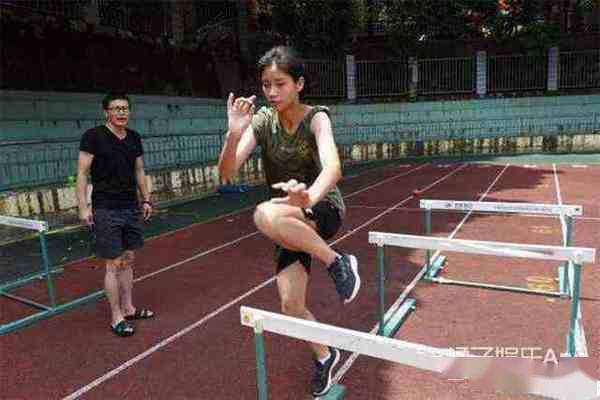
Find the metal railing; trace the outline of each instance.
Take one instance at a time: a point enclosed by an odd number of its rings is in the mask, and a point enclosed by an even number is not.
[[[503,55],[499,56],[490,56],[487,61],[488,92],[496,92],[518,90],[543,90],[546,88],[548,72],[548,58],[546,55],[542,56],[518,55]]]
[[[475,63],[473,57],[464,57],[462,58],[454,58],[422,59],[418,60],[419,81],[418,92],[424,94],[469,93],[475,91]]]
[[[324,60],[316,60],[310,59],[305,61],[305,66],[306,76],[305,95],[308,97],[321,97],[319,98],[332,97],[337,98],[346,96],[346,74],[344,61],[340,59]]]
[[[408,91],[409,77],[409,68],[407,59],[397,59],[399,60],[356,61],[356,89],[357,97],[367,97],[386,96],[403,95]]]
[[[559,88],[563,89],[578,88],[585,88],[600,87],[600,49],[572,52],[560,52],[559,80]]]

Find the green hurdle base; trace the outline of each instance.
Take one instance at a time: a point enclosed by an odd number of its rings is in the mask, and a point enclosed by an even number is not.
[[[522,287],[470,281],[455,280],[436,276],[440,272],[444,265],[446,260],[445,256],[438,256],[431,264],[430,268],[424,277],[425,280],[439,284],[447,284],[488,289],[532,294],[557,297],[569,297],[569,293],[566,287],[568,285],[562,282],[562,278],[567,281],[566,277],[567,273],[565,267],[559,267],[559,279],[561,279],[560,288],[558,292],[552,291],[538,290]],[[563,290],[563,284],[565,287]]]
[[[379,323],[377,334],[378,335],[386,337],[393,337],[399,329],[411,311],[415,309],[416,300],[409,298],[404,301],[386,320],[385,287],[385,246],[377,246],[377,253],[378,277],[378,286],[379,298],[377,312]]]
[[[407,298],[398,309],[385,323],[379,334],[385,337],[394,337],[397,332],[408,316],[411,311],[415,310],[416,306],[416,300],[412,298]]]
[[[340,384],[335,384],[331,387],[330,391],[324,396],[318,398],[324,400],[340,400],[344,398],[346,394],[346,387]]]
[[[104,296],[104,290],[100,290],[78,299],[53,307],[49,307],[45,310],[11,322],[6,324],[0,325],[0,336],[7,334],[34,323],[41,320],[46,319],[84,304],[98,299]]]
[[[566,351],[560,354],[561,357],[588,357],[585,335],[579,323],[579,318],[576,318],[575,321],[574,326],[569,332],[566,337]]]
[[[32,282],[39,280],[47,279],[47,274],[43,272],[39,273],[35,273],[24,277],[20,279],[10,283],[6,284],[0,286],[0,291],[7,291],[19,288],[27,285]],[[50,271],[50,274],[54,275],[58,275],[64,273],[64,268],[55,268]]]
[[[424,277],[425,279],[432,278],[436,277],[440,272],[442,270],[446,263],[446,257],[441,255],[440,255],[429,261],[429,264],[427,270],[427,271]]]

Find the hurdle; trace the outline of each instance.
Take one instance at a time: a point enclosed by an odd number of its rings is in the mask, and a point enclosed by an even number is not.
[[[571,245],[572,217],[582,215],[583,211],[581,206],[573,206],[546,204],[520,203],[509,203],[470,201],[420,200],[420,207],[425,209],[424,218],[425,234],[431,237],[431,214],[434,209],[447,210],[522,213],[528,212],[536,214],[553,215],[566,215],[564,243],[565,247]],[[453,280],[437,276],[446,262],[446,257],[438,252],[433,257],[430,250],[426,250],[426,262],[422,279],[438,283],[451,284],[502,290],[508,290],[553,296],[564,297],[568,296],[572,291],[568,291],[566,284],[568,278],[567,269],[573,281],[572,268],[568,268],[567,263],[559,268],[561,292],[555,292],[475,282]],[[386,320],[385,313],[385,275],[384,254],[379,248],[377,254],[377,276],[379,299],[378,297],[377,312],[379,322],[377,334],[388,337],[394,336],[409,315],[416,308],[416,300],[408,297]]]
[[[87,302],[94,300],[103,296],[104,292],[103,290],[92,293],[72,301],[61,304],[57,301],[56,290],[53,275],[63,272],[63,268],[52,268],[48,252],[48,246],[46,236],[49,230],[49,224],[45,221],[33,220],[15,217],[4,216],[0,216],[0,224],[8,226],[36,231],[39,239],[41,254],[41,270],[30,274],[14,281],[0,285],[0,296],[22,303],[39,311],[19,319],[8,322],[0,325],[0,336],[9,333],[40,320],[65,311]],[[45,280],[48,293],[48,304],[43,304],[28,298],[11,293],[10,291],[40,280]]]
[[[2,225],[32,230],[36,231],[39,239],[42,259],[42,271],[11,283],[0,286],[0,295],[25,303],[34,307],[48,309],[49,307],[40,305],[39,303],[8,293],[9,290],[22,286],[35,279],[45,278],[47,283],[48,293],[52,308],[56,305],[56,299],[55,290],[51,274],[46,235],[49,229],[49,224],[45,221],[31,220],[22,218],[5,216],[0,216],[0,224]]]
[[[268,400],[268,389],[264,345],[264,331],[334,347],[343,350],[362,354],[394,362],[399,362],[419,369],[442,373],[450,368],[457,357],[471,357],[467,352],[433,347],[370,334],[311,321],[296,318],[245,306],[241,306],[240,310],[241,318],[241,324],[254,329],[257,375],[258,400]],[[324,398],[329,399],[342,399],[347,391],[343,385],[335,384]]]
[[[422,199],[419,206],[425,210],[424,217],[425,234],[430,237],[432,233],[431,223],[432,219],[432,210],[459,211],[520,214],[555,215],[560,217],[561,224],[563,231],[563,245],[569,247],[572,243],[572,233],[573,217],[583,215],[583,207],[576,205],[559,205],[551,204],[467,201],[439,200],[428,200]],[[438,254],[433,258],[428,250],[426,256],[426,273],[423,279],[442,284],[449,284],[501,290],[560,297],[572,296],[572,284],[568,285],[567,281],[575,279],[567,261],[558,267],[559,292],[540,290],[521,287],[460,280],[454,280],[437,276],[447,261],[444,255]]]
[[[343,350],[393,362],[460,380],[469,379],[469,364],[465,365],[465,360],[475,360],[484,358],[459,349],[438,348],[416,343],[381,336],[296,318],[245,306],[240,307],[241,325],[254,329],[254,335],[258,400],[269,400],[264,343],[264,331],[337,348]],[[591,378],[574,374],[570,374],[560,379],[542,376],[526,377],[525,390],[529,393],[564,400],[590,400],[595,397],[596,383]],[[326,400],[339,400],[345,397],[347,390],[343,384],[335,383],[327,394],[319,398]],[[478,370],[490,366],[484,362],[478,365]]]
[[[457,360],[473,356],[467,352],[444,348],[438,348],[396,339],[384,336],[365,333],[242,306],[240,310],[241,324],[253,328],[256,357],[256,375],[258,395],[258,400],[268,400],[268,388],[264,344],[264,332],[270,332],[295,338],[398,363],[420,369],[440,373],[448,372]],[[385,246],[391,246],[418,249],[468,253],[572,262],[576,274],[580,273],[583,263],[595,262],[595,249],[586,248],[538,245],[483,241],[465,240],[376,232],[369,232],[369,243],[376,245],[378,253],[382,256],[379,260],[383,265]],[[575,400],[592,399],[596,394],[596,382],[576,374],[570,374],[563,378],[538,376],[528,377],[525,387],[528,393],[559,399]],[[574,283],[571,312],[567,337],[567,356],[575,356],[578,350],[575,339],[578,320],[579,284],[577,279]],[[346,388],[337,382],[323,399],[330,400],[344,399]]]
[[[486,255],[560,261],[571,263],[574,273],[572,292],[568,333],[566,337],[566,350],[564,355],[571,357],[587,356],[587,351],[584,343],[585,337],[583,333],[579,294],[580,294],[580,276],[583,263],[595,262],[595,249],[591,248],[538,245],[503,242],[453,239],[379,232],[369,232],[369,243],[377,245],[378,259],[384,264],[385,256],[385,247],[390,246],[417,249],[459,252]]]

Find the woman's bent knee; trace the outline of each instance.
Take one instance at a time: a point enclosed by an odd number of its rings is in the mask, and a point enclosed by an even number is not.
[[[289,316],[296,317],[303,317],[306,310],[305,306],[302,302],[293,300],[283,300],[281,305],[282,313]]]
[[[272,204],[268,202],[263,202],[256,207],[254,214],[254,223],[261,231],[267,229],[272,226],[275,214]]]

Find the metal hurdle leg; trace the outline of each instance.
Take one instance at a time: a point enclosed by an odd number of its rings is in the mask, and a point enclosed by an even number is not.
[[[564,262],[558,269],[559,289],[561,296],[566,297],[573,296],[569,289],[569,270],[570,266],[569,262]],[[572,218],[569,214],[566,217],[566,240],[564,245],[568,247],[572,246]]]
[[[256,359],[256,368],[258,395],[258,400],[268,400],[268,382],[267,377],[264,344],[263,327],[261,319],[254,322],[254,335]],[[323,400],[339,400],[343,399],[346,393],[346,389],[345,386],[338,384],[334,384],[326,395],[319,397]]]
[[[254,325],[254,337],[255,343],[256,363],[257,377],[258,399],[261,400],[268,400],[268,391],[265,358],[263,328],[261,320],[257,320]]]
[[[386,322],[385,317],[385,250],[383,245],[377,245],[378,282],[379,298],[377,313],[379,321],[378,335],[388,337],[392,337],[396,334],[400,327],[406,319],[409,313],[415,309],[416,304],[416,300],[412,298],[407,298],[397,310],[389,317]]]
[[[56,305],[56,301],[55,290],[53,280],[51,275],[47,244],[46,238],[44,232],[40,232],[39,235],[42,253],[42,256],[46,278],[47,285],[51,308],[55,309]]]
[[[378,334],[383,336],[385,325],[385,262],[385,250],[383,245],[381,246],[377,246],[377,256],[378,278],[378,290],[379,296],[378,309],[377,314],[378,312],[379,325]]]
[[[572,265],[573,271],[573,277],[571,299],[571,313],[569,329],[567,340],[567,355],[573,357],[578,356],[577,351],[577,343],[578,339],[583,333],[579,324],[580,296],[580,287],[581,265],[573,263]]]
[[[431,224],[431,214],[432,212],[430,208],[425,209],[424,217],[425,235],[427,236],[431,236],[432,229]],[[431,250],[427,249],[426,252],[426,264],[427,270],[426,275],[429,276],[431,267]]]
[[[445,256],[439,255],[432,260],[430,250],[426,250],[426,267],[425,279],[429,280],[436,277],[442,269],[445,263]],[[432,211],[429,207],[425,209],[424,217],[425,235],[428,236],[432,236]]]

